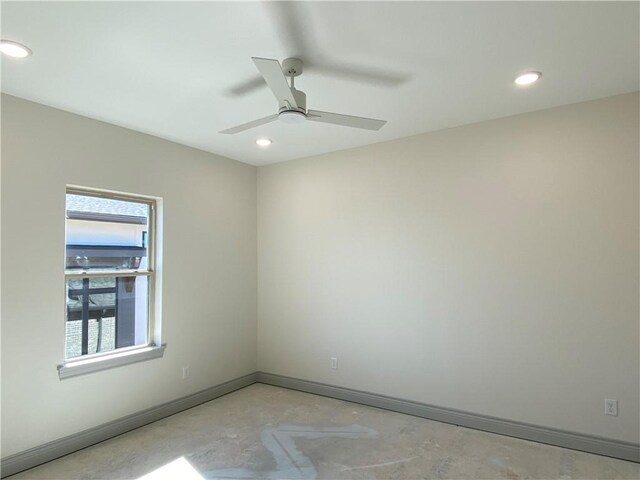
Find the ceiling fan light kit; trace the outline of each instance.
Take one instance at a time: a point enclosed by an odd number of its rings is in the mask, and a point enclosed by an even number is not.
[[[296,124],[303,123],[306,119],[306,114],[303,112],[295,110],[289,110],[285,109],[280,111],[278,115],[278,118],[281,122],[289,124]]]
[[[281,65],[277,60],[255,57],[251,58],[278,102],[278,113],[273,115],[221,131],[224,134],[234,134],[272,122],[278,119],[283,123],[294,124],[304,123],[306,120],[377,131],[386,124],[386,121],[346,115],[312,110],[306,110],[306,93],[295,88],[294,79],[303,73],[303,61],[296,58],[286,58]],[[289,76],[290,84],[286,81]]]

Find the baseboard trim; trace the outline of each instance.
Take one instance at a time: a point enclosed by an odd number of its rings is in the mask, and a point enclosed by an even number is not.
[[[204,390],[127,416],[63,438],[55,440],[19,453],[5,457],[0,462],[0,474],[2,478],[12,475],[90,446],[116,436],[193,407],[250,385],[257,382],[257,373],[252,373]]]
[[[410,401],[382,395],[264,372],[255,372],[204,390],[127,416],[69,436],[3,458],[0,462],[0,476],[4,478],[90,446],[235,391],[257,382],[370,406],[465,427],[621,459],[640,463],[640,444],[631,443],[508,420]]]
[[[440,407],[367,392],[263,372],[257,372],[257,382],[347,401],[470,428],[572,449],[640,463],[640,444],[620,441],[509,420]]]

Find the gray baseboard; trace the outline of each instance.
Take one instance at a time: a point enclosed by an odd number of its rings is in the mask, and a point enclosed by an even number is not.
[[[587,452],[636,462],[640,462],[640,445],[636,444],[544,427],[414,402],[386,396],[263,372],[256,372],[181,398],[133,414],[7,457],[1,460],[0,473],[3,478],[74,452],[214,399],[257,382],[329,397],[466,427]]]
[[[121,418],[75,434],[2,458],[0,466],[0,473],[3,478],[71,453],[169,416],[255,383],[257,379],[257,374],[253,373],[210,388]]]
[[[518,438],[636,462],[640,462],[640,445],[637,444],[545,427],[466,412],[360,391],[258,371],[257,376],[258,382],[366,405],[447,423]]]

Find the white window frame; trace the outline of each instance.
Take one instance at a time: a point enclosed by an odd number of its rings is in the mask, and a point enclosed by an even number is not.
[[[162,200],[158,198],[77,186],[67,186],[64,194],[73,194],[143,203],[149,206],[147,250],[147,268],[143,270],[135,269],[106,270],[102,271],[93,269],[85,270],[67,270],[65,265],[65,291],[67,279],[72,278],[115,277],[124,277],[143,276],[147,277],[148,292],[147,297],[148,304],[147,313],[147,341],[145,345],[140,345],[115,349],[111,351],[85,355],[64,361],[57,367],[60,380],[68,378],[138,362],[162,357],[167,346],[161,342],[161,304],[160,249],[161,223],[159,216]],[[66,231],[66,214],[65,216],[65,233]]]

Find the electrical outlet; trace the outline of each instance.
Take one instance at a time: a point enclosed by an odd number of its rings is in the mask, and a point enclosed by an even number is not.
[[[182,370],[182,379],[188,379],[190,376],[190,370],[189,366],[184,366]]]
[[[332,357],[330,358],[331,362],[331,368],[334,369],[338,369],[338,361],[337,357]]]
[[[605,412],[604,410],[605,415],[617,416],[618,414],[618,404],[617,400],[613,399],[605,399]]]

